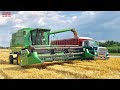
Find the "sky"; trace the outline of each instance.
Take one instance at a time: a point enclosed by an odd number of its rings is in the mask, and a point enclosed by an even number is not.
[[[52,30],[53,31],[68,28],[75,28],[77,31],[79,35],[79,36],[90,37],[96,40],[101,41],[112,40],[116,41],[120,41],[120,11],[10,11],[11,13],[11,17],[3,17],[2,15],[3,11],[0,11],[0,46],[8,46],[10,45],[10,41],[12,34],[13,33],[20,29],[29,27],[34,28],[47,28]],[[58,35],[55,37],[59,38],[62,37],[67,38],[71,38],[73,34],[69,33],[65,33],[65,34]]]

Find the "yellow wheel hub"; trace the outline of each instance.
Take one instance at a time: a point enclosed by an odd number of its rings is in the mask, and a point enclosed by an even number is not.
[[[21,60],[20,59],[20,55],[19,54],[17,60],[18,58],[18,63],[20,66]]]

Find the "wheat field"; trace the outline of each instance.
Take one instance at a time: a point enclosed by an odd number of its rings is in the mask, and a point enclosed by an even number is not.
[[[45,63],[41,65],[33,65],[26,67],[21,67],[15,64],[15,62],[13,65],[7,64],[9,63],[9,59],[8,59],[10,51],[11,50],[5,49],[0,49],[0,79],[120,79],[120,58],[111,58],[108,60],[99,60],[83,61],[77,60],[66,62],[51,62]]]

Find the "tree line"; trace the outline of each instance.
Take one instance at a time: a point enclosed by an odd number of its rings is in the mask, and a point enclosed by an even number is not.
[[[112,41],[100,42],[99,41],[99,45],[105,47],[113,47],[120,46],[120,42],[115,41],[111,40]]]
[[[120,42],[115,41],[111,40],[113,41],[100,42],[99,41],[99,46],[102,46],[107,48],[109,53],[120,53]]]
[[[4,47],[0,46],[0,49],[9,49],[9,47]]]

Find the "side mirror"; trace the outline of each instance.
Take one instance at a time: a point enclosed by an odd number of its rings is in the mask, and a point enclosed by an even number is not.
[[[98,44],[96,45],[99,45],[99,42],[98,41],[94,41]]]
[[[26,31],[23,31],[23,35],[26,35]]]

